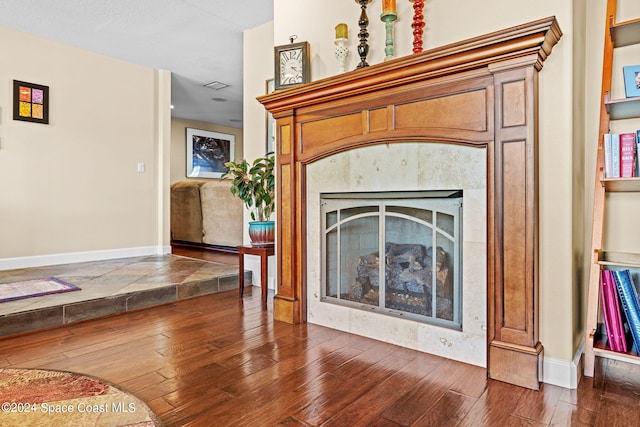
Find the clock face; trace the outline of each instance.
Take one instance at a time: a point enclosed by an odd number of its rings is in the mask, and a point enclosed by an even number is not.
[[[288,85],[303,83],[303,54],[302,49],[293,49],[280,52],[280,83],[283,85]]]
[[[275,90],[279,90],[310,82],[310,70],[309,44],[307,41],[298,43],[279,46],[274,46],[274,66],[274,86]]]

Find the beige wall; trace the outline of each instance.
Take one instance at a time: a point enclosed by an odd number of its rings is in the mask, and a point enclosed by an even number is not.
[[[581,174],[583,167],[581,151],[574,153],[575,146],[582,143],[584,116],[573,112],[574,100],[579,103],[585,89],[574,82],[574,78],[582,79],[581,44],[574,45],[575,37],[582,38],[584,14],[580,6],[574,15],[573,2],[550,0],[531,1],[495,0],[489,3],[464,0],[450,0],[445,2],[426,2],[425,11],[426,23],[424,45],[426,49],[553,15],[557,17],[564,35],[545,64],[539,79],[540,107],[539,119],[540,187],[540,338],[545,348],[545,364],[549,361],[549,371],[559,370],[562,377],[569,371],[575,376],[574,358],[581,340],[583,316],[577,313],[583,290],[583,252],[584,230],[582,181],[574,180],[574,173]],[[337,65],[334,54],[335,25],[343,21],[349,25],[350,54],[347,69],[353,69],[359,60],[356,53],[359,9],[357,4],[340,0],[326,0],[318,4],[295,0],[274,0],[274,45],[287,44],[289,35],[296,34],[299,41],[307,40],[311,43],[312,66],[312,81],[337,74]],[[411,54],[412,38],[411,20],[413,13],[411,2],[398,2],[398,17],[395,27],[396,57]],[[373,2],[369,7],[370,52],[368,58],[370,64],[380,63],[384,56],[384,26],[379,20],[381,2]],[[546,378],[556,374],[551,371]]]
[[[585,189],[584,185],[585,175],[585,152],[587,148],[585,142],[585,128],[584,124],[585,112],[586,71],[585,66],[587,46],[585,37],[587,21],[586,16],[586,3],[582,0],[573,0],[573,71],[572,89],[574,93],[572,105],[572,120],[574,137],[572,141],[573,149],[573,175],[572,184],[573,192],[572,196],[573,222],[572,232],[573,260],[576,270],[572,280],[571,298],[573,305],[571,312],[573,350],[581,351],[584,334],[586,308],[583,302],[587,292],[585,287],[588,277],[588,271],[585,265],[587,253],[585,242],[587,238],[587,233],[585,213]]]
[[[242,129],[208,123],[173,118],[171,121],[171,176],[170,181],[172,183],[187,179],[186,174],[186,128],[192,128],[215,132],[230,134],[235,136],[235,161],[243,159],[243,133]]]
[[[243,109],[244,135],[245,144],[244,149],[244,157],[251,161],[256,158],[265,155],[266,149],[266,112],[262,105],[255,98],[266,93],[266,81],[273,78],[273,69],[274,65],[273,58],[273,21],[244,32],[244,48],[243,61],[244,65],[243,92],[244,105]],[[259,258],[254,256],[245,256],[245,267],[253,271],[253,284],[259,284],[260,279],[260,267]],[[273,290],[275,282],[275,260],[272,256],[269,262],[268,286]],[[244,242],[249,244],[248,225],[244,231]],[[250,219],[249,212],[245,210],[244,217],[246,224]]]
[[[10,267],[14,260],[23,265],[53,263],[62,259],[70,260],[115,256],[127,253],[162,252],[168,243],[165,227],[168,210],[162,183],[168,180],[168,133],[170,94],[170,74],[127,63],[6,28],[0,27],[0,183],[0,267]],[[50,125],[12,120],[12,79],[50,86]],[[138,162],[145,163],[145,172],[137,172]]]

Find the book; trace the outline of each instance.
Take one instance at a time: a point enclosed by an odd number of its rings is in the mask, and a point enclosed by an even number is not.
[[[601,289],[602,309],[609,346],[611,350],[619,352],[628,352],[627,343],[624,325],[624,321],[620,307],[618,294],[613,276],[612,271],[608,270],[601,270]]]
[[[635,162],[634,155],[636,146],[635,133],[623,133],[619,135],[620,141],[620,177],[625,178],[630,178],[634,176]]]
[[[627,319],[628,325],[633,339],[635,352],[638,353],[640,349],[640,303],[637,292],[633,283],[630,271],[628,270],[613,271],[614,281],[620,298],[620,302]]]
[[[640,177],[640,130],[636,130],[636,171],[635,175],[636,177]]]
[[[612,148],[611,152],[612,164],[612,173],[611,178],[620,178],[620,134],[611,134],[611,144]]]
[[[612,151],[611,138],[611,134],[607,133],[608,134],[604,134],[604,148],[605,170],[605,177],[608,178],[612,177]]]

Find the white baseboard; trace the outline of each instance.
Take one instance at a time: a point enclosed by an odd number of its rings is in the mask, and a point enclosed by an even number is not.
[[[576,389],[581,377],[580,367],[581,367],[580,361],[584,350],[584,339],[572,361],[562,360],[544,357],[543,368],[543,382],[546,383],[570,389]]]
[[[0,270],[5,270],[36,267],[103,260],[132,257],[158,255],[171,253],[171,246],[148,246],[142,247],[117,249],[56,254],[10,258],[0,258]]]

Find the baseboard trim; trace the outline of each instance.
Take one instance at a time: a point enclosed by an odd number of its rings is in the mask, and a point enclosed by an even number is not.
[[[582,375],[581,360],[584,349],[584,339],[581,345],[571,361],[556,359],[545,357],[543,363],[543,382],[549,384],[571,389],[576,389]]]
[[[0,258],[0,270],[8,270],[12,269],[36,267],[74,263],[133,257],[168,254],[171,253],[171,246],[148,246],[144,247],[128,248],[80,252],[42,255],[25,257],[7,258]]]

